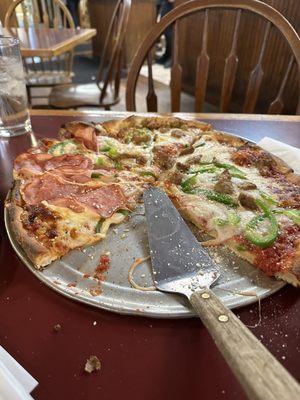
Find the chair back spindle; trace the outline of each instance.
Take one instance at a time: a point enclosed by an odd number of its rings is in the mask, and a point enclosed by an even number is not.
[[[267,22],[265,31],[257,63],[254,69],[251,71],[247,89],[245,101],[243,109],[244,113],[253,113],[254,111],[260,89],[262,82],[264,74],[263,67],[263,60],[265,53],[268,38],[271,26],[271,22]]]
[[[149,52],[147,57],[148,73],[148,91],[146,99],[148,111],[153,112],[157,112],[157,96],[155,92],[153,79],[152,66],[153,52]]]
[[[178,20],[176,20],[173,27],[173,61],[171,69],[171,80],[170,84],[171,88],[171,108],[172,112],[180,112],[180,98],[181,90],[182,72],[182,68],[179,63],[178,44]]]
[[[238,10],[236,17],[231,49],[229,54],[225,61],[224,72],[222,86],[221,98],[220,111],[225,113],[228,109],[232,95],[236,77],[238,65],[239,60],[237,54],[237,47],[239,31],[241,15],[241,10]]]
[[[101,92],[100,97],[100,104],[104,100],[109,86],[113,87],[114,94],[114,98],[117,99],[119,95],[120,78],[121,74],[122,61],[121,57],[122,53],[122,48],[125,38],[126,31],[128,23],[131,5],[131,0],[119,0],[114,10],[108,30],[103,49],[99,68],[97,76],[97,83]]]
[[[202,110],[205,98],[209,69],[210,58],[207,51],[208,43],[208,21],[209,11],[207,8],[205,11],[203,31],[202,38],[202,49],[200,54],[197,59],[196,74],[195,100],[195,111],[199,112]]]
[[[272,101],[268,109],[268,114],[281,114],[283,110],[284,106],[283,100],[282,96],[288,80],[293,65],[295,60],[293,55],[292,55],[285,73],[276,98]]]

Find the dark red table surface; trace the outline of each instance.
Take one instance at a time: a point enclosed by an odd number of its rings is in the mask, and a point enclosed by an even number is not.
[[[48,288],[35,277],[17,257],[10,245],[3,226],[3,219],[1,215],[0,272],[0,344],[40,382],[32,394],[35,399],[45,400],[62,399],[137,399],[150,400],[154,399],[177,400],[194,398],[234,400],[247,398],[231,372],[199,319],[162,320],[120,315],[93,308],[67,299]],[[296,379],[300,380],[300,307],[299,290],[287,285],[281,291],[262,301],[262,322],[255,328],[249,328],[287,369]],[[248,119],[245,115],[244,119],[227,118],[210,121],[219,129],[240,134],[253,140],[269,136],[300,147],[300,119],[274,121]],[[11,183],[12,158],[29,147],[32,137],[27,135],[11,139],[0,139],[1,202]],[[32,116],[32,122],[36,137],[55,136],[60,125],[65,122],[83,117],[51,116],[45,110],[45,116]],[[253,305],[237,310],[237,314],[246,325],[254,326],[258,319],[258,305]],[[97,355],[103,365],[100,372],[88,374],[84,371],[85,360],[91,355]],[[85,116],[86,120],[100,121],[102,116]],[[53,330],[53,326],[59,323],[62,328],[58,333]]]

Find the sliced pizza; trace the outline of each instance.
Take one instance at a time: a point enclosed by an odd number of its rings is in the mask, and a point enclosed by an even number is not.
[[[163,187],[183,216],[211,237],[205,244],[209,246],[226,246],[270,276],[274,276],[296,285],[300,284],[300,178],[283,162],[255,145],[235,136],[213,130],[210,125],[194,120],[184,120],[172,117],[142,117],[132,116],[123,120],[108,121],[98,125],[82,122],[72,122],[64,125],[59,132],[59,139],[44,139],[35,147],[17,157],[14,166],[14,186],[7,204],[11,225],[18,240],[36,267],[40,268],[59,258],[72,249],[91,244],[104,239],[110,224],[120,224],[140,201],[144,190],[153,184]]]

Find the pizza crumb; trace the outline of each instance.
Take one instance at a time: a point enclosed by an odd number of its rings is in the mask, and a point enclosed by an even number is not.
[[[123,239],[127,237],[126,233],[123,233],[120,237],[120,239]]]
[[[108,254],[106,253],[105,253],[100,256],[99,263],[96,267],[94,273],[93,278],[96,280],[100,281],[104,281],[106,277],[106,275],[105,275],[110,267],[110,259]]]
[[[75,283],[71,283],[67,284],[67,287],[76,287],[77,286],[77,282],[73,282]]]
[[[59,332],[62,328],[60,324],[57,324],[53,326],[53,330],[56,332]]]
[[[102,290],[100,286],[93,286],[95,287],[91,287],[89,290],[90,294],[94,297],[100,295],[102,292]]]
[[[91,373],[95,371],[97,371],[101,369],[101,365],[100,361],[98,357],[94,355],[91,355],[87,360],[84,368],[86,372]]]

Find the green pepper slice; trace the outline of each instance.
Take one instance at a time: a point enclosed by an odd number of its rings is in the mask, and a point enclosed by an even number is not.
[[[245,173],[233,165],[225,163],[215,162],[213,163],[216,167],[225,169],[230,171],[231,175],[234,177],[236,177],[242,179],[246,179],[246,177]]]
[[[203,165],[203,166],[196,170],[194,170],[187,173],[191,174],[206,173],[215,173],[217,171],[217,167],[213,165]]]
[[[102,157],[98,157],[96,163],[96,165],[100,167],[105,165],[105,159]]]
[[[100,150],[107,153],[109,157],[113,159],[117,158],[119,154],[116,148],[108,143],[103,146],[102,146]]]
[[[233,207],[237,207],[238,205],[230,195],[224,194],[219,193],[212,190],[204,189],[198,189],[196,190],[198,193],[202,193],[210,200],[211,200]]]
[[[156,178],[155,174],[153,172],[149,171],[141,171],[140,174],[142,176],[152,176],[150,177]]]
[[[195,149],[201,147],[202,147],[207,143],[204,142],[199,143],[198,145],[194,146]]]
[[[268,206],[261,200],[257,199],[256,202],[259,207],[264,211],[264,214],[258,215],[248,222],[246,226],[245,233],[246,238],[253,244],[263,249],[269,247],[274,243],[278,236],[279,226],[278,228],[278,223],[275,217],[272,213]],[[265,233],[259,232],[259,228],[260,224],[266,222],[264,221],[268,220],[268,227]]]
[[[218,226],[224,226],[228,224],[228,220],[226,219],[219,218],[215,218],[214,221],[214,223]]]
[[[231,212],[228,216],[228,221],[230,225],[239,225],[239,224],[241,220],[241,219],[240,215],[235,212]]]
[[[96,233],[100,233],[101,232],[101,228],[104,220],[102,219],[100,219],[96,225],[95,230]]]
[[[209,172],[217,172],[218,169],[225,169],[229,171],[232,177],[236,177],[240,179],[246,179],[246,177],[245,173],[233,165],[230,164],[213,161],[214,162],[200,162],[200,164],[204,167],[199,167],[201,168],[190,173],[198,173]]]
[[[238,203],[230,196],[226,194],[219,193],[212,190],[206,189],[202,189],[198,188],[194,189],[193,187],[197,182],[197,175],[194,175],[181,183],[181,187],[184,192],[190,194],[203,194],[210,200],[216,201],[227,205],[233,207],[237,207]]]
[[[122,164],[116,161],[114,164],[116,170],[120,170],[119,171],[123,169],[122,166]]]
[[[251,220],[246,226],[245,235],[247,239],[253,244],[263,249],[268,247],[272,245],[276,239],[278,235],[278,224],[276,218],[273,216],[262,215],[258,215]],[[269,222],[269,228],[265,234],[258,232],[259,225],[267,219]]]
[[[67,154],[65,153],[75,154],[78,152],[77,147],[73,140],[67,140],[60,142],[53,145],[48,149],[48,153],[53,155],[58,151],[60,155]],[[73,151],[66,151],[66,148],[68,144],[72,144],[75,148],[74,147]]]
[[[195,194],[203,194],[205,195],[207,199],[221,203],[222,203],[231,207],[237,207],[238,203],[230,196],[226,194],[222,194],[208,189],[195,189],[191,191],[188,193]]]
[[[196,174],[182,182],[181,185],[182,190],[187,193],[193,190],[193,186],[197,183],[197,178]]]
[[[119,212],[117,213],[120,213],[126,216],[130,215],[129,214],[129,210],[121,209],[117,211]]]
[[[91,177],[91,178],[95,179],[99,178],[103,176],[103,174],[95,172],[92,172]]]
[[[237,226],[235,225],[239,225],[241,218],[236,212],[233,211],[228,214],[228,218],[227,219],[217,218],[214,219],[215,224],[219,226],[232,225]]]
[[[300,225],[300,212],[299,210],[291,209],[276,209],[271,211],[275,212],[273,213],[281,214],[285,215],[292,220],[295,224]]]
[[[276,205],[278,204],[277,200],[276,200],[270,195],[262,191],[259,191],[260,196],[271,205]]]
[[[300,225],[300,211],[298,210],[284,210],[283,214],[284,214],[293,220],[293,222],[299,225]]]

